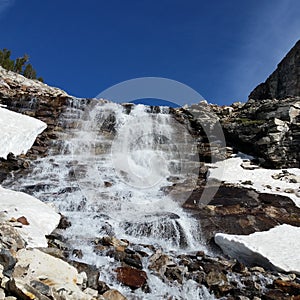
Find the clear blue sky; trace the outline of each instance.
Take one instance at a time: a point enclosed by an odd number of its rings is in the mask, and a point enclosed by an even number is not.
[[[204,0],[106,0],[0,0],[0,48],[10,48],[15,56],[20,56],[25,53],[29,54],[32,64],[48,84],[60,87],[73,95],[80,97],[95,97],[103,90],[117,83],[137,77],[150,76],[164,77],[179,81],[194,89],[211,103],[228,104],[238,100],[245,101],[251,90],[274,70],[277,64],[300,37],[300,0]]]

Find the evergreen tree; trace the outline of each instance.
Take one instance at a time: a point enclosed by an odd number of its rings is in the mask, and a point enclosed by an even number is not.
[[[25,68],[23,74],[26,78],[32,79],[36,79],[36,71],[35,71],[30,63],[28,63]]]
[[[13,71],[17,73],[23,73],[23,70],[25,65],[28,61],[29,60],[29,56],[26,54],[22,57],[17,58],[15,62]]]
[[[37,79],[37,74],[30,63],[29,62],[29,57],[26,53],[23,57],[19,57],[14,60],[10,58],[11,54],[11,51],[5,48],[2,50],[0,50],[0,66],[10,71],[13,71],[22,75],[30,79]],[[38,80],[42,82],[44,82],[43,78],[39,76]]]
[[[7,49],[3,49],[1,57],[1,66],[8,70],[12,71],[14,67],[14,61],[10,59],[11,51],[10,51]]]

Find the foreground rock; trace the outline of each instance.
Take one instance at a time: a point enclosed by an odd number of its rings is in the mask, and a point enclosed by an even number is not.
[[[261,265],[269,269],[286,272],[292,272],[300,275],[300,255],[299,251],[300,247],[300,228],[285,224],[283,224],[267,231],[254,233],[246,236],[240,235],[216,234],[215,238],[215,242],[221,247],[223,251],[231,257],[236,258],[250,266]]]
[[[9,289],[23,299],[47,299],[52,298],[57,299],[61,297],[64,299],[80,299],[85,300],[92,299],[92,297],[87,295],[82,292],[78,285],[83,285],[84,277],[79,275],[76,269],[65,262],[50,255],[44,253],[36,249],[28,250],[23,249],[18,252],[17,257],[17,262],[12,275],[13,279],[9,283]]]

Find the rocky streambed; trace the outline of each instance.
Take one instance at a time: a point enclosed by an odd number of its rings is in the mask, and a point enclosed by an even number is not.
[[[0,296],[4,299],[153,299],[213,299],[217,298],[228,299],[297,299],[300,292],[300,285],[299,278],[295,273],[272,272],[258,266],[248,267],[237,261],[226,259],[222,256],[209,256],[202,251],[178,253],[166,252],[159,246],[133,243],[127,240],[119,240],[113,237],[105,236],[96,238],[90,242],[96,254],[107,258],[107,264],[100,266],[90,265],[79,261],[81,254],[80,250],[74,249],[65,242],[61,234],[62,229],[56,230],[48,236],[49,247],[43,247],[28,249],[18,229],[27,226],[24,220],[15,220],[1,221],[1,270],[0,274],[1,282]],[[127,297],[110,284],[119,282],[120,289]],[[103,276],[108,274],[110,268],[110,278]],[[61,221],[60,228],[65,221]]]

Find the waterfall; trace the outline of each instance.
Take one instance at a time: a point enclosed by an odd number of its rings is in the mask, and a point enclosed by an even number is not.
[[[174,185],[174,177],[177,183],[184,182],[188,177],[190,181],[197,182],[196,146],[185,128],[172,117],[166,108],[160,108],[155,111],[149,107],[141,105],[122,105],[99,100],[87,102],[82,99],[73,99],[61,117],[57,132],[58,138],[51,148],[47,157],[39,158],[31,164],[30,176],[9,179],[2,185],[27,192],[44,201],[55,205],[62,214],[68,217],[72,224],[64,233],[76,248],[83,250],[83,261],[99,266],[112,263],[109,259],[97,256],[90,245],[91,240],[106,235],[111,235],[138,243],[159,245],[166,251],[202,250],[206,248],[201,243],[200,229],[197,222],[181,208],[182,201],[176,200],[165,192],[167,188]],[[192,283],[188,283],[181,288],[168,288],[170,295],[193,291],[201,299],[204,292]],[[149,274],[150,284],[157,285],[158,279]],[[167,289],[166,284],[160,281],[158,290]],[[104,272],[102,276],[112,284],[111,277]],[[142,299],[157,299],[157,294],[153,294]]]

